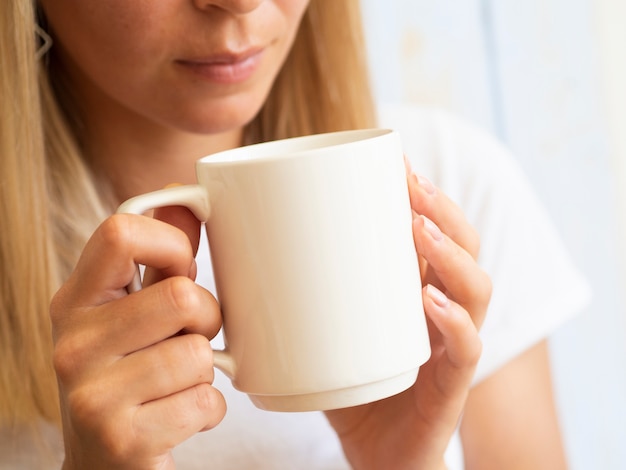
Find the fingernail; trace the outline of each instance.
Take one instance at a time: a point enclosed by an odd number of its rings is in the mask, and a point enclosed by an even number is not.
[[[404,158],[405,168],[408,174],[412,173],[411,165],[409,160],[406,155],[404,155]]]
[[[431,195],[435,193],[436,189],[432,182],[429,179],[422,175],[417,175],[417,179],[419,186],[423,188],[426,192],[426,193]]]
[[[432,238],[437,241],[441,241],[443,239],[443,235],[440,229],[431,220],[424,216],[421,216],[423,220],[425,230],[429,233]]]
[[[433,285],[429,284],[426,287],[426,293],[431,300],[438,306],[442,308],[446,308],[449,304],[449,300],[446,295]]]

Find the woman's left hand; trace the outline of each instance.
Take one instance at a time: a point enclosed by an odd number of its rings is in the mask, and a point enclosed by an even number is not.
[[[412,173],[407,164],[408,182],[411,204],[414,213],[413,228],[414,242],[418,254],[423,288],[423,303],[429,326],[432,354],[428,362],[421,367],[415,384],[403,393],[380,401],[352,408],[330,411],[325,414],[341,440],[344,451],[352,466],[358,469],[403,468],[444,468],[444,452],[461,416],[482,347],[478,334],[478,329],[484,318],[491,294],[491,280],[475,261],[479,250],[479,239],[477,233],[467,222],[459,207],[429,181]]]

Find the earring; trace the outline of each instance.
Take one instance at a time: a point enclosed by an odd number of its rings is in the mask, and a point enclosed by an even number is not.
[[[36,60],[40,60],[43,56],[44,57],[53,45],[53,41],[49,34],[38,24],[35,24],[35,33],[38,39],[39,47],[35,54]]]

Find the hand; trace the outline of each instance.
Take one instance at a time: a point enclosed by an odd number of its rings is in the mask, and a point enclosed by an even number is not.
[[[110,468],[159,469],[174,468],[170,450],[198,431],[216,426],[225,414],[225,402],[220,393],[211,386],[213,379],[212,351],[208,339],[215,335],[221,324],[219,306],[211,294],[194,283],[195,272],[194,249],[198,244],[199,224],[193,215],[180,208],[168,208],[160,211],[160,217],[182,227],[184,231],[162,221],[135,215],[113,215],[99,227],[88,242],[74,272],[54,297],[51,306],[54,345],[54,364],[58,376],[66,456],[64,468]],[[125,288],[133,278],[136,263],[147,265],[143,290],[128,295]]]
[[[354,468],[432,469],[445,467],[443,457],[446,448],[461,415],[481,350],[478,329],[484,318],[491,293],[491,281],[475,262],[480,247],[476,231],[468,224],[459,208],[426,179],[415,176],[407,166],[408,181],[411,205],[414,212],[413,231],[415,245],[418,255],[423,287],[423,303],[429,326],[432,354],[428,362],[421,367],[415,384],[403,393],[377,402],[352,408],[327,412],[327,417],[341,440],[345,454]]]

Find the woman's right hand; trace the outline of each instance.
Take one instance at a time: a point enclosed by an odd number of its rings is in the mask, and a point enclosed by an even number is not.
[[[224,416],[226,407],[223,396],[213,386],[213,358],[209,341],[221,327],[220,309],[214,296],[193,282],[195,271],[194,252],[198,242],[199,224],[191,214],[180,208],[167,208],[164,219],[176,220],[183,230],[163,221],[135,215],[115,215],[107,219],[89,240],[73,273],[51,302],[51,315],[54,343],[54,362],[59,384],[66,458],[64,468],[106,468],[165,469],[174,467],[170,450],[196,432],[216,426]],[[136,262],[147,266],[144,289],[128,295],[126,288],[135,273]]]

